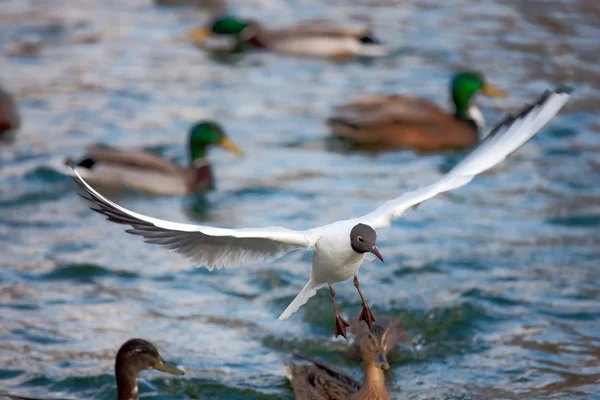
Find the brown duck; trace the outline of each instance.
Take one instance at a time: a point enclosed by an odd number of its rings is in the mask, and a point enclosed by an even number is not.
[[[484,126],[482,114],[473,101],[477,92],[492,97],[504,97],[504,93],[486,83],[482,75],[471,72],[463,72],[454,76],[451,83],[451,94],[454,105],[454,113],[449,113],[428,99],[397,95],[363,95],[346,104],[336,108],[332,117],[327,120],[327,124],[334,135],[367,146],[390,148],[410,148],[422,151],[438,151],[452,149],[462,149],[473,145],[480,139]]]
[[[365,378],[363,385],[342,372],[317,361],[311,360],[311,365],[299,365],[289,364],[286,371],[292,385],[296,400],[392,400],[385,385],[384,371],[390,368],[386,357],[402,337],[399,322],[390,318],[378,317],[377,321],[373,323],[371,331],[364,322],[356,320],[352,323],[351,328],[356,335],[356,339],[359,344],[362,358]]]
[[[172,161],[154,153],[145,150],[129,149],[120,149],[115,147],[103,145],[96,145],[88,148],[85,155],[77,162],[67,161],[68,164],[73,164],[82,175],[95,184],[111,188],[125,188],[140,192],[156,195],[180,195],[201,192],[212,188],[214,184],[214,178],[210,164],[205,158],[209,147],[214,145],[218,145],[231,152],[242,155],[242,151],[230,140],[219,125],[210,121],[204,121],[196,124],[190,130],[189,138],[190,166],[184,167]]]

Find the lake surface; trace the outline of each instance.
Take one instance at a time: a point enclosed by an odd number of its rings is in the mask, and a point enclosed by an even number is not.
[[[209,18],[201,9],[158,7],[146,0],[55,0],[42,1],[0,0],[0,83],[16,97],[24,122],[16,142],[0,149],[0,387],[23,395],[78,399],[115,399],[114,356],[121,343],[132,337],[144,337],[156,343],[164,358],[184,367],[187,375],[175,378],[149,371],[140,376],[140,397],[167,399],[293,399],[283,373],[292,351],[323,358],[360,379],[360,361],[347,356],[347,342],[332,338],[334,317],[328,293],[324,289],[288,321],[275,320],[306,282],[312,254],[297,251],[274,263],[213,272],[191,267],[180,257],[145,243],[89,210],[71,179],[52,170],[67,156],[78,156],[89,143],[152,147],[185,163],[187,128],[198,119],[211,118],[219,121],[247,154],[242,160],[218,149],[210,153],[219,185],[204,198],[151,197],[124,192],[110,196],[125,207],[159,218],[229,227],[281,226],[306,228],[365,213],[381,202],[436,180],[462,157],[460,153],[422,155],[409,151],[370,153],[350,151],[330,140],[323,122],[334,106],[362,92],[415,94],[448,104],[447,82],[455,70],[468,68],[484,72],[489,82],[509,93],[508,99],[478,99],[489,126],[556,84],[565,83],[577,88],[572,100],[541,134],[498,167],[459,190],[435,198],[379,233],[379,247],[387,262],[365,264],[361,270],[361,286],[375,313],[402,319],[414,342],[393,364],[388,378],[394,398],[427,399],[594,399],[600,391],[600,31],[600,6],[597,1],[488,0],[336,1],[230,1],[236,14],[254,17],[273,26],[324,15],[371,24],[378,35],[395,49],[393,56],[376,60],[340,63],[259,53],[214,60],[185,41],[185,31]],[[360,301],[350,281],[335,285],[342,313],[350,318],[360,312]]]

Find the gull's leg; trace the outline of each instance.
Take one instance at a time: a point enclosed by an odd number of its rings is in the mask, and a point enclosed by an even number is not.
[[[367,304],[361,291],[357,275],[354,275],[354,285],[356,288],[361,298],[363,306],[359,319],[359,321],[360,321],[364,320],[369,327],[370,329],[372,325],[372,324],[375,320],[375,319]]]
[[[346,327],[350,326],[339,314],[335,297],[336,293],[333,288],[331,284],[329,284],[330,295],[331,295],[333,302],[336,317],[335,330],[335,337],[342,336],[347,339]]]

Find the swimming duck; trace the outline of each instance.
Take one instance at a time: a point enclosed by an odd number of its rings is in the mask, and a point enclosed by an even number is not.
[[[412,346],[412,341],[404,326],[401,321],[392,317],[385,315],[379,315],[377,318],[377,323],[384,331],[391,332],[388,340],[392,340],[387,355],[388,360],[392,360],[399,357],[399,347],[394,345],[398,344],[402,344],[405,346]],[[366,326],[358,317],[350,321],[350,329],[355,335],[348,353],[352,357],[362,357],[361,342],[362,337],[366,334],[365,330]]]
[[[217,18],[210,26],[199,27],[190,31],[189,36],[193,43],[208,50],[239,51],[248,48],[261,48],[294,55],[320,57],[371,56],[380,56],[386,54],[386,50],[382,43],[372,35],[368,28],[356,26],[343,26],[326,19],[313,19],[285,28],[274,30],[268,30],[255,20],[244,20],[229,16]]]
[[[20,116],[18,112],[12,96],[7,92],[0,88],[0,139],[5,140],[9,140],[13,138],[15,132],[19,129],[21,122]]]
[[[152,369],[175,375],[184,375],[183,371],[164,361],[153,344],[145,340],[133,338],[127,341],[121,346],[117,354],[115,364],[115,373],[118,397],[117,395],[117,400],[138,400],[138,375],[142,370]],[[0,398],[4,397],[14,400],[41,400],[36,398],[24,397],[10,394],[6,392],[0,391]]]
[[[214,179],[211,166],[205,157],[210,146],[217,145],[238,155],[244,154],[227,136],[223,130],[216,122],[204,121],[196,124],[191,128],[189,136],[190,167],[183,167],[172,161],[154,153],[144,150],[121,149],[105,145],[96,145],[88,148],[85,155],[77,163],[67,159],[67,163],[74,164],[82,175],[99,185],[116,188],[126,188],[137,191],[157,195],[180,195],[199,192],[212,188],[214,184]]]
[[[365,376],[365,382],[361,384],[346,374],[317,361],[308,359],[313,364],[307,365],[298,365],[290,364],[286,366],[286,373],[291,382],[294,393],[297,400],[392,400],[385,386],[384,371],[389,369],[387,355],[401,338],[397,335],[399,331],[396,321],[378,317],[370,330],[364,321],[357,321],[351,325],[353,331],[360,348]]]
[[[336,136],[353,141],[359,144],[380,147],[410,148],[422,151],[437,151],[453,149],[461,149],[471,146],[481,139],[484,127],[483,117],[479,109],[474,103],[475,95],[479,93],[493,97],[505,97],[504,93],[487,83],[482,75],[474,72],[461,72],[453,77],[450,87],[454,109],[453,113],[449,113],[428,99],[396,95],[367,95],[361,96],[346,104],[336,108],[332,117],[327,120],[327,125]]]
[[[130,339],[122,345],[117,354],[115,365],[115,373],[117,385],[118,396],[118,400],[138,400],[138,374],[142,371],[148,369],[153,369],[174,375],[184,375],[183,371],[164,361],[153,344],[143,339]]]

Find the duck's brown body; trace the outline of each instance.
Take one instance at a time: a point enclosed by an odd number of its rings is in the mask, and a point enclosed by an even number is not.
[[[311,365],[297,365],[291,364],[287,366],[288,374],[297,400],[392,400],[385,385],[384,369],[390,368],[386,356],[400,341],[406,341],[406,335],[401,323],[393,318],[382,317],[378,316],[370,330],[365,322],[357,319],[352,322],[351,329],[356,336],[356,342],[363,360],[363,367],[365,376],[364,383],[360,383],[351,377],[318,361],[307,359],[311,361]]]
[[[0,139],[9,138],[15,131],[19,129],[21,122],[20,117],[15,104],[10,94],[0,89]]]
[[[422,151],[438,151],[452,149],[461,149],[474,145],[478,140],[477,127],[472,121],[458,118],[444,110],[434,103],[426,99],[395,95],[371,95],[359,97],[347,104],[335,108],[334,116],[327,120],[327,124],[334,135],[364,145],[377,147],[410,148]]]
[[[342,372],[336,370],[317,361],[312,360],[312,365],[287,365],[296,400],[392,400],[385,386],[384,373],[381,368],[376,367],[371,361],[364,364],[365,382],[362,384]]]
[[[359,392],[361,388],[361,384],[357,381],[343,373],[314,360],[311,365],[288,365],[288,371],[292,378],[291,383],[295,394],[296,400],[308,400],[351,399],[353,395]]]

